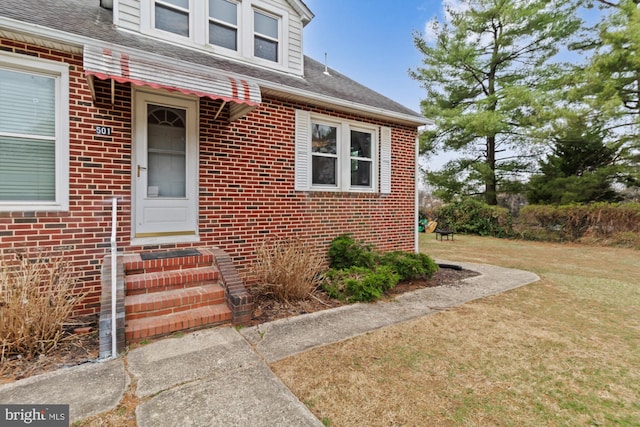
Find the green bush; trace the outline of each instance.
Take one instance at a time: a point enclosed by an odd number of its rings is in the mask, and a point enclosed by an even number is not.
[[[379,259],[380,264],[387,266],[394,272],[399,275],[400,281],[413,279],[426,276],[430,278],[438,269],[437,265],[428,255],[421,253],[412,253],[400,251],[393,251],[381,255]]]
[[[463,200],[445,205],[439,208],[434,212],[438,224],[438,228],[447,228],[457,233],[470,234],[475,234],[483,236],[506,237],[511,236],[512,218],[508,209],[496,206],[491,206],[474,199],[468,198]]]
[[[372,301],[381,297],[388,290],[392,288],[401,280],[406,280],[424,276],[431,277],[439,267],[428,255],[399,251],[390,252],[381,254],[372,251],[371,246],[355,240],[348,233],[337,237],[331,242],[328,253],[330,270],[325,273],[322,287],[331,297],[350,302],[363,301]]]
[[[354,266],[370,268],[375,265],[375,253],[372,251],[371,246],[355,240],[350,234],[343,234],[333,239],[329,246],[328,255],[330,268],[337,269],[345,269]]]
[[[364,302],[376,300],[386,291],[394,287],[399,282],[399,277],[389,266],[379,266],[373,269],[363,267],[353,266],[347,269],[333,269],[328,271],[325,276],[323,287],[329,296],[345,301],[352,302]]]

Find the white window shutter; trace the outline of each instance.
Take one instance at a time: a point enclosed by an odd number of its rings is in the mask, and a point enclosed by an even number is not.
[[[310,112],[296,109],[295,140],[295,191],[305,191],[309,190],[310,162],[310,129],[311,125],[310,120]]]
[[[391,194],[391,128],[387,127],[382,127],[381,130],[380,157],[380,192],[384,194]]]

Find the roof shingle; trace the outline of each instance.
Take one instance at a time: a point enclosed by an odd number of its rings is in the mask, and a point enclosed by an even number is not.
[[[128,31],[117,29],[112,23],[112,12],[99,7],[99,0],[1,0],[0,5],[0,16],[14,20],[60,31],[79,37],[78,44],[84,44],[89,40],[137,49],[180,60],[255,79],[266,89],[277,92],[284,92],[294,97],[298,91],[316,99],[322,99],[326,105],[333,100],[338,104],[346,103],[356,109],[360,106],[367,110],[376,110],[380,116],[386,116],[417,125],[426,123],[426,119],[412,110],[364,86],[332,69],[326,75],[324,65],[306,56],[304,63],[304,78],[262,68],[230,60]],[[0,30],[3,25],[0,19]]]

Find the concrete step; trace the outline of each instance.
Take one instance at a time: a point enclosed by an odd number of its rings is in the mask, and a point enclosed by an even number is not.
[[[150,339],[165,336],[175,332],[195,329],[231,323],[231,310],[224,304],[218,304],[164,315],[132,320],[127,319],[125,325],[125,338],[128,343],[132,343],[139,342],[146,339]]]
[[[223,288],[218,284],[213,283],[195,287],[157,292],[125,296],[125,312],[127,320],[131,320],[168,314],[184,311],[196,308],[225,303],[225,293]]]
[[[125,278],[125,291],[127,296],[132,295],[165,291],[199,286],[207,282],[218,282],[218,270],[214,267],[210,266],[208,267],[200,267],[176,270],[152,272],[148,273],[128,275]]]

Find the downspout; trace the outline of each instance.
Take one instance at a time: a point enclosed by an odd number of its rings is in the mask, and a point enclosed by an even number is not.
[[[414,249],[416,253],[419,253],[419,235],[418,231],[419,209],[419,144],[419,139],[420,138],[416,137],[415,142],[415,164],[414,169],[415,173],[414,204],[414,235],[415,247]]]
[[[115,358],[117,355],[117,339],[116,314],[117,292],[117,249],[116,238],[117,216],[117,199],[115,196],[112,200],[112,227],[110,243],[111,245],[111,332],[112,344],[111,359]]]

